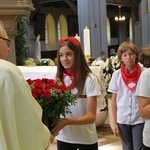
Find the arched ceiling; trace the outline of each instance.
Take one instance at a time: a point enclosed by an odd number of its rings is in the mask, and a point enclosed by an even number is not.
[[[62,7],[68,9],[72,9],[75,14],[77,15],[77,0],[32,0],[34,6],[36,10],[30,15],[32,15],[32,19],[40,10],[41,5],[43,7],[47,7],[62,8]],[[107,11],[112,11],[112,9],[117,12],[118,11],[118,7],[115,7],[121,5],[123,10],[127,11],[130,11],[132,8],[132,10],[135,15],[136,20],[139,20],[139,16],[138,9],[139,11],[138,7],[141,0],[106,0],[107,4]]]
[[[110,5],[118,5],[125,6],[134,7],[138,7],[139,4],[141,0],[107,0],[107,4]]]
[[[63,7],[67,8],[72,7],[77,7],[77,0],[32,0],[33,4],[35,5],[39,5],[52,6],[57,8],[59,7]],[[119,5],[133,7],[137,7],[139,4],[141,0],[106,0],[107,4],[110,5]]]

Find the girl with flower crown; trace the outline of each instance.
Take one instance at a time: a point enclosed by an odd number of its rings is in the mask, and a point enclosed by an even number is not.
[[[114,135],[119,136],[120,136],[122,144],[123,150],[141,150],[143,145],[142,142],[142,135],[144,124],[144,119],[139,115],[138,101],[135,95],[136,86],[140,75],[143,69],[144,69],[143,66],[138,63],[139,62],[140,54],[137,48],[132,42],[126,41],[119,46],[117,54],[119,59],[122,64],[121,68],[113,73],[109,86],[108,91],[112,93],[112,98],[111,102],[112,106],[112,113],[113,127],[112,125]]]
[[[85,58],[81,44],[77,39],[73,37],[63,38],[59,40],[59,48],[57,56],[57,71],[56,78],[60,78],[66,86],[76,97],[76,104],[68,108],[71,112],[70,114],[66,114],[66,118],[63,118],[62,121],[53,128],[52,133],[54,135],[58,133],[56,137],[57,141],[57,149],[60,150],[78,150],[76,149],[83,150],[98,150],[98,144],[97,133],[95,125],[96,114],[97,102],[97,98],[100,94],[100,87],[98,79],[91,71],[89,67],[86,62]]]

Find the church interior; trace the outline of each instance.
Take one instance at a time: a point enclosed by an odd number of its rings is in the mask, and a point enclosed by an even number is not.
[[[141,53],[141,62],[146,68],[150,67],[150,56],[148,55],[142,54],[142,49],[149,44],[150,38],[150,31],[149,27],[150,21],[150,0],[76,0],[7,0],[0,0],[0,19],[3,23],[11,42],[10,51],[7,60],[17,65],[22,71],[27,80],[29,76],[36,77],[38,73],[40,77],[48,77],[49,73],[46,67],[48,66],[53,79],[56,69],[56,64],[55,60],[58,48],[58,40],[62,37],[74,36],[79,38],[84,48],[85,54],[87,46],[85,42],[84,32],[87,26],[88,29],[89,37],[88,42],[90,43],[89,50],[90,52],[86,55],[88,57],[88,62],[91,68],[98,74],[97,69],[98,65],[91,65],[94,60],[99,56],[102,51],[104,51],[107,58],[111,58],[112,49],[117,53],[118,46],[125,41],[132,41],[138,48]],[[99,150],[121,150],[121,143],[119,138],[113,135],[111,128],[111,122],[110,113],[108,108],[105,115],[105,118],[101,124],[97,126],[98,139]],[[56,150],[56,138],[48,150]],[[43,67],[43,73],[41,68],[41,67]],[[108,101],[107,104],[109,108]]]

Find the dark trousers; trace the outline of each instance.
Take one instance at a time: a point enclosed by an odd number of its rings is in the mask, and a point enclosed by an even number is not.
[[[124,150],[141,150],[143,146],[143,131],[144,123],[140,124],[132,125],[121,124],[118,124],[119,128],[121,141],[123,149]]]
[[[89,145],[81,144],[75,144],[67,143],[57,140],[57,150],[98,150],[98,144],[97,143]]]
[[[150,147],[146,147],[145,144],[142,149],[143,150],[150,150]]]

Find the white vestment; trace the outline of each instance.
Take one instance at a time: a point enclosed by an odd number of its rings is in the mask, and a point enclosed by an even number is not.
[[[50,133],[46,126],[42,123],[41,119],[42,115],[42,110],[38,103],[36,101],[32,96],[30,88],[28,84],[24,79],[21,72],[20,71],[17,66],[7,61],[3,60],[0,59],[0,150],[45,150],[49,143],[50,137]]]

